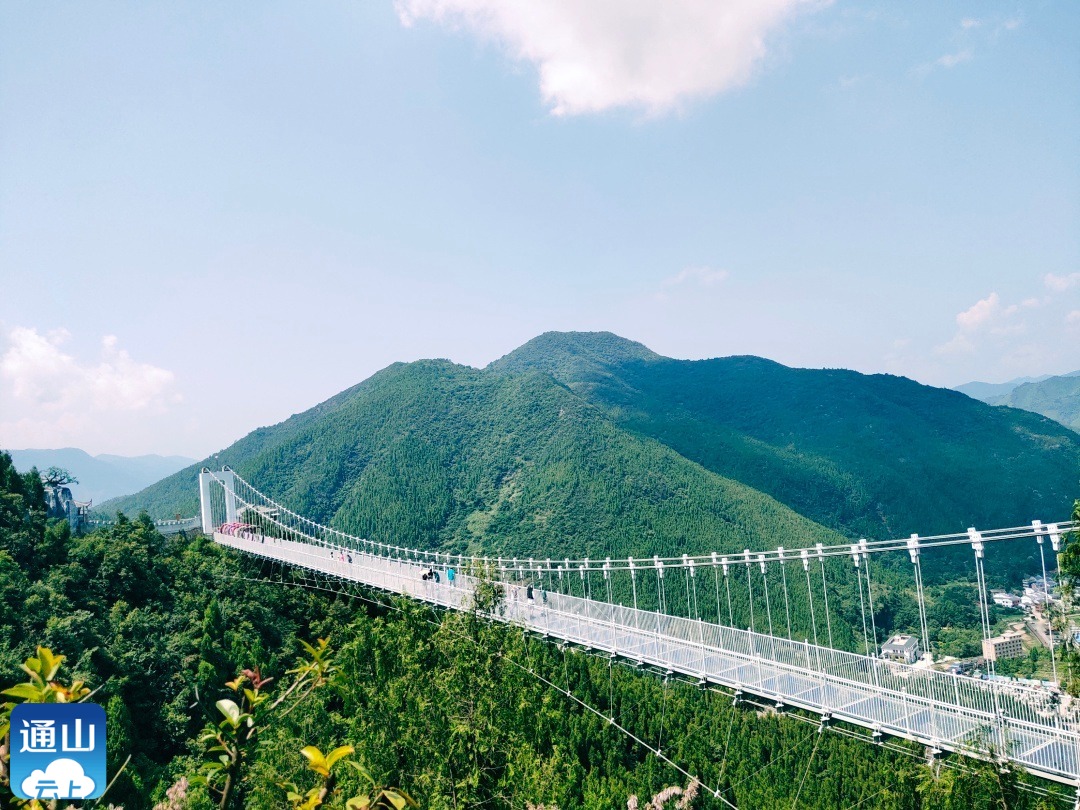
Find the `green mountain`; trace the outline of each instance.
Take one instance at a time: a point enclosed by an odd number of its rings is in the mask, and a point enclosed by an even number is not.
[[[1057,421],[1075,431],[1080,432],[1080,371],[1069,375],[1050,377],[1043,380],[1018,386],[1003,396],[988,399],[989,404],[1007,406],[1037,413]]]
[[[225,450],[136,494],[103,504],[102,511],[147,509],[154,517],[197,513],[197,469],[227,464],[268,494],[310,517],[371,536],[430,547],[580,554],[641,554],[779,544],[794,546],[821,530],[775,503],[848,536],[884,537],[1011,525],[1066,516],[1080,484],[1080,437],[1047,418],[1017,410],[987,406],[957,392],[925,386],[904,378],[839,370],[792,369],[754,356],[691,361],[670,359],[610,333],[546,333],[480,371],[438,360],[396,365],[279,425],[258,429]]]
[[[310,518],[370,537],[418,547],[517,555],[617,556],[677,553],[758,546],[765,537],[792,538],[787,545],[838,541],[836,535],[750,487],[707,470],[653,439],[620,429],[606,414],[546,374],[535,371],[507,374],[458,366],[443,360],[393,365],[351,389],[274,427],[259,429],[204,463],[217,468],[226,463],[264,492]],[[197,512],[197,464],[133,496],[109,502],[102,509],[147,510],[157,517]]]
[[[841,542],[841,537],[882,537],[1023,524],[1037,516],[1049,522],[1067,515],[1079,486],[1080,437],[1049,419],[1020,411],[987,406],[956,392],[930,388],[902,378],[845,371],[792,369],[760,358],[738,357],[693,362],[668,359],[611,334],[545,334],[482,370],[434,360],[392,365],[358,385],[277,425],[258,429],[227,449],[132,496],[108,502],[101,510],[148,511],[155,517],[198,512],[197,470],[228,465],[266,494],[307,517],[372,539],[429,549],[519,557],[639,557]],[[973,586],[965,582],[971,552],[962,549],[934,556],[930,566],[932,642],[951,654],[977,652],[977,616],[962,618],[956,604],[975,605]],[[876,579],[875,608],[880,630],[917,627],[907,559],[883,561]],[[845,629],[839,643],[850,648],[861,620],[849,562],[836,559],[829,578],[837,584],[833,606]],[[1037,549],[1010,548],[994,584],[1039,570]],[[805,590],[792,595],[793,626],[805,636],[810,620]],[[745,625],[749,594],[736,582],[736,623]],[[667,586],[673,604],[686,592],[676,576]],[[638,589],[644,605],[656,596]]]
[[[1016,378],[1003,383],[990,383],[979,381],[973,381],[952,388],[973,398],[991,404],[995,404],[992,400],[1003,397],[1020,385],[1039,382],[1048,378],[1052,375],[1043,375],[1035,377],[1026,376]]]
[[[957,392],[925,386],[900,376],[860,374],[852,371],[796,369],[756,357],[731,357],[698,361],[668,359],[608,333],[546,333],[490,365],[489,370],[506,375],[538,370],[549,374],[634,435],[655,439],[705,468],[766,493],[817,522],[852,536],[884,537],[959,531],[968,526],[992,527],[1022,524],[1036,517],[1050,521],[1066,515],[1080,486],[1080,442],[1076,434],[1039,415],[989,407]]]

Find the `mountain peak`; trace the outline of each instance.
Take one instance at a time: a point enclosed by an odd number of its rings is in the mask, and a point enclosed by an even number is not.
[[[539,335],[508,354],[492,362],[487,368],[502,372],[517,372],[529,370],[540,370],[551,374],[558,379],[579,376],[581,371],[621,365],[630,361],[651,362],[665,359],[642,344],[606,331],[596,332],[564,332],[550,331]]]

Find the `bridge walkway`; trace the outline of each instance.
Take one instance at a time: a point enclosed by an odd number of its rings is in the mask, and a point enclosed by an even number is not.
[[[534,599],[527,599],[525,586],[502,581],[506,596],[493,618],[539,634],[721,686],[893,736],[909,739],[939,750],[978,755],[992,751],[1037,776],[1072,785],[1080,783],[1080,734],[1073,724],[1062,719],[1048,691],[989,682],[837,650],[795,640],[558,593],[534,590]],[[476,579],[460,572],[453,583],[421,579],[427,565],[370,554],[332,544],[287,540],[240,531],[235,534],[214,532],[215,542],[242,552],[451,609],[470,610]]]

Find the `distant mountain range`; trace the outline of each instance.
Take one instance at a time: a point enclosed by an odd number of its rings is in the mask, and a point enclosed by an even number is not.
[[[15,466],[20,472],[26,472],[35,467],[41,472],[54,465],[70,471],[80,482],[70,486],[75,499],[83,501],[92,499],[95,503],[140,491],[151,484],[193,463],[194,459],[178,456],[145,455],[132,457],[107,454],[93,456],[78,448],[64,448],[55,450],[39,449],[9,450]]]
[[[691,361],[670,359],[610,333],[546,333],[481,370],[434,359],[395,365],[279,425],[258,429],[228,448],[136,494],[101,505],[102,511],[147,509],[157,517],[197,513],[197,469],[228,464],[263,491],[306,516],[371,537],[429,548],[514,553],[620,555],[802,544],[821,537],[926,534],[1062,518],[1080,492],[1080,436],[1043,416],[984,404],[955,391],[933,388],[899,377],[834,370],[795,369],[753,356]]]
[[[952,389],[964,393],[973,398],[993,404],[990,400],[1005,396],[1018,386],[1030,383],[1038,383],[1053,375],[1043,375],[1036,377],[1019,377],[1003,383],[990,383],[979,381],[974,381],[957,386]]]
[[[960,386],[955,389],[991,405],[1000,405],[1032,411],[1053,419],[1080,433],[1080,370],[1065,375],[1030,378],[1026,377],[999,384],[973,382]]]

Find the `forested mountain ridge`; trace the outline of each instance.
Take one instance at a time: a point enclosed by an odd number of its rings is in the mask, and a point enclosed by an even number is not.
[[[226,463],[258,487],[305,515],[358,533],[426,547],[516,553],[626,555],[781,544],[797,545],[822,531],[776,508],[776,500],[810,520],[849,536],[885,537],[1050,520],[1067,513],[1080,481],[1080,436],[1039,415],[987,407],[957,392],[924,386],[904,378],[839,370],[793,369],[755,356],[696,361],[672,360],[610,333],[546,333],[481,370],[435,360],[393,365],[334,397],[275,426],[259,429],[203,463],[215,469]],[[157,517],[196,513],[199,464],[138,493],[103,505],[105,510],[147,508]]]
[[[1080,371],[1068,375],[1056,376],[1016,386],[1004,395],[979,398],[991,405],[1015,408],[1037,413],[1059,422],[1075,431],[1080,432]]]
[[[953,387],[953,390],[961,392],[973,398],[992,404],[991,400],[1003,397],[1018,386],[1028,383],[1036,383],[1048,378],[1052,375],[1041,375],[1035,377],[1025,376],[1012,379],[1003,383],[988,383],[980,381],[973,381]]]
[[[490,370],[507,374],[541,369],[601,409],[622,427],[657,440],[707,468],[772,495],[798,512],[850,536],[896,536],[956,531],[968,526],[1013,525],[1039,515],[1066,515],[1080,480],[1080,442],[1075,433],[1040,415],[989,407],[955,391],[930,387],[902,377],[829,369],[795,369],[757,357],[730,357],[695,361],[677,360],[640,352],[637,345],[607,333],[545,333],[489,366]]]
[[[656,441],[622,431],[597,409],[544,373],[495,374],[442,361],[423,361],[386,368],[349,393],[276,426],[258,431],[217,455],[212,465],[228,464],[261,489],[308,517],[376,539],[418,547],[515,555],[626,556],[742,549],[770,536],[789,545],[838,541],[837,536],[753,489],[706,470]],[[196,467],[190,468],[131,498],[113,502],[110,506],[129,510],[145,507],[158,514],[196,511]]]

